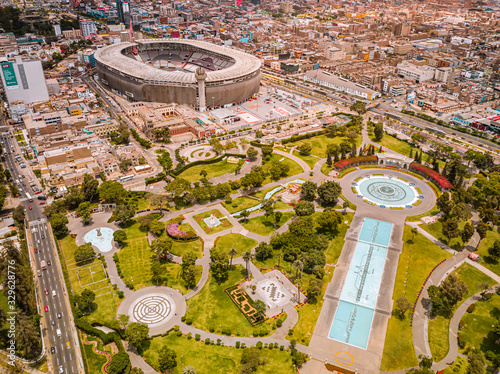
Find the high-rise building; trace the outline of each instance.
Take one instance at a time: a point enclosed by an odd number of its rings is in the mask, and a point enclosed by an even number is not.
[[[289,1],[285,1],[280,4],[280,8],[281,12],[286,13],[292,13],[293,11],[293,3]]]
[[[79,21],[80,25],[80,29],[82,33],[83,36],[86,37],[90,36],[92,34],[96,35],[97,33],[97,29],[94,21],[90,19],[82,19]]]
[[[119,23],[125,24],[127,28],[128,27],[130,20],[130,10],[128,1],[124,0],[116,0],[116,2],[118,18]]]
[[[55,36],[57,37],[62,35],[62,33],[60,24],[54,24],[53,27]]]
[[[394,35],[397,36],[407,36],[410,34],[411,30],[411,25],[407,23],[400,23],[395,26]]]
[[[1,61],[0,65],[2,73],[0,74],[2,82],[9,104],[18,101],[24,101],[25,104],[49,100],[49,96],[45,78],[41,61],[37,60],[23,59],[19,56],[13,61]]]

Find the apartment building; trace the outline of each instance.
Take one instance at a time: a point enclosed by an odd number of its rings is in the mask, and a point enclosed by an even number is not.
[[[397,74],[401,77],[405,79],[414,80],[417,82],[422,82],[434,79],[435,68],[427,66],[417,66],[407,61],[403,61],[397,65]]]

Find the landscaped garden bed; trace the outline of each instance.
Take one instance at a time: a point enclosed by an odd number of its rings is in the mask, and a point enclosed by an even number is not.
[[[196,215],[193,217],[199,226],[208,234],[212,234],[229,229],[233,226],[227,217],[225,217],[218,209],[215,209]],[[205,221],[212,216],[213,220],[212,227],[208,226],[210,225]]]
[[[239,285],[235,285],[226,289],[225,292],[238,308],[249,322],[253,326],[254,326],[260,323],[265,319],[265,315],[260,314],[253,305],[254,303],[252,299],[248,295]]]
[[[166,231],[169,236],[174,239],[179,240],[192,240],[198,237],[195,231],[189,223],[182,223],[185,217],[181,215],[172,219],[167,222]]]

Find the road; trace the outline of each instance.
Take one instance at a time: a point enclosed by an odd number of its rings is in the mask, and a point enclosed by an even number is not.
[[[21,169],[15,159],[15,153],[20,153],[14,138],[10,140],[10,134],[4,131],[0,135],[3,149],[9,152],[5,157],[4,166],[9,169],[14,181],[19,180],[25,182],[26,186],[19,186],[21,203],[25,208],[27,226],[26,231],[27,242],[38,294],[39,311],[42,316],[42,330],[49,368],[53,373],[71,373],[75,374],[83,372],[82,363],[76,330],[73,323],[72,315],[54,240],[46,218],[43,214],[43,205],[30,188],[28,181],[32,174],[29,168]],[[42,259],[47,263],[46,270],[42,270]],[[27,192],[33,200],[28,202]],[[51,355],[51,348],[56,351]],[[36,276],[39,270],[41,276]],[[57,330],[60,330],[60,336],[58,336]]]

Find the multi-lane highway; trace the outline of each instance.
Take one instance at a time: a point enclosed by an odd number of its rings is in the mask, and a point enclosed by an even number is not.
[[[37,195],[32,190],[28,181],[32,178],[36,180],[28,166],[22,170],[15,158],[21,152],[17,146],[15,138],[11,139],[9,132],[1,132],[0,138],[4,152],[4,167],[10,171],[13,181],[21,181],[19,187],[21,204],[25,207],[27,241],[38,294],[39,310],[42,317],[42,328],[45,348],[50,371],[54,373],[81,373],[82,362],[79,349],[77,336],[72,317],[66,290],[54,240],[47,220],[43,213],[43,200],[39,200]]]

